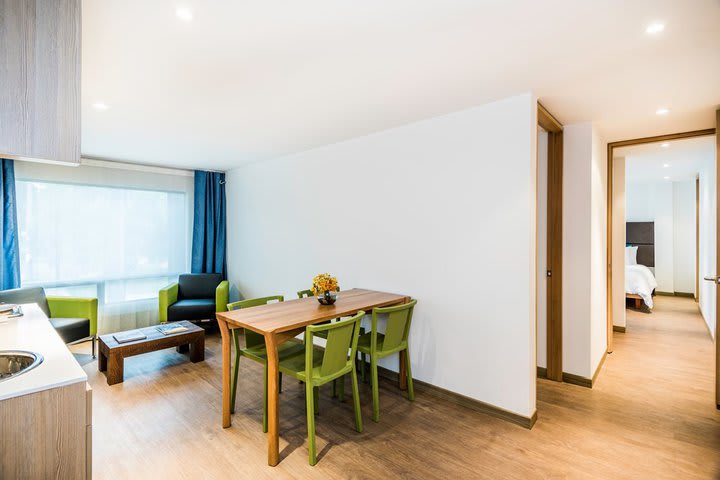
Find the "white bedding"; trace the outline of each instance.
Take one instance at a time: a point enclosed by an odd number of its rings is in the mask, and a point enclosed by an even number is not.
[[[649,308],[653,308],[652,292],[657,286],[656,280],[651,270],[647,267],[643,265],[625,265],[625,291],[629,294],[638,294]]]

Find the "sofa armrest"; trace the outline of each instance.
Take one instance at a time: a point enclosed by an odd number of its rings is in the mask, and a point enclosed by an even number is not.
[[[47,297],[47,300],[51,315],[51,318],[88,318],[90,322],[90,335],[94,337],[97,333],[97,325],[98,303],[97,298],[82,298],[60,297]]]
[[[178,301],[179,284],[175,282],[159,290],[159,321],[163,323],[167,322],[169,305],[170,306]]]
[[[220,283],[216,289],[216,312],[224,312],[228,310],[229,294],[229,281],[225,280]]]

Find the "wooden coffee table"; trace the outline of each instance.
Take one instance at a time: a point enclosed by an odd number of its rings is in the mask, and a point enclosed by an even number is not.
[[[173,322],[189,329],[177,334],[166,335],[162,333],[154,326],[139,329],[147,338],[137,341],[119,344],[113,336],[119,332],[99,336],[99,348],[98,367],[99,371],[106,371],[107,383],[111,385],[123,382],[124,370],[124,358],[167,348],[176,347],[178,352],[184,353],[189,351],[190,360],[194,363],[204,361],[204,346],[205,334],[203,329],[187,321]]]

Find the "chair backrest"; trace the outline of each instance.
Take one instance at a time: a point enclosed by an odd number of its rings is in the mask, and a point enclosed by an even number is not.
[[[5,303],[21,304],[36,303],[49,319],[50,317],[50,310],[43,287],[32,287],[30,288],[22,288],[0,291],[0,302]]]
[[[412,300],[403,305],[373,309],[371,323],[372,321],[372,335],[377,336],[377,317],[381,314],[387,314],[387,325],[381,351],[390,350],[397,347],[403,342],[408,340],[414,307],[418,300]]]
[[[306,290],[302,290],[297,292],[298,298],[303,298],[310,297],[314,296],[312,289],[308,289]],[[337,292],[341,292],[340,291],[339,285],[336,289]]]
[[[178,299],[215,299],[216,289],[222,280],[222,275],[214,273],[197,273],[193,274],[180,274],[178,280]]]
[[[274,301],[282,302],[284,301],[284,297],[280,295],[263,297],[238,301],[230,303],[227,306],[228,310],[230,311],[238,309],[247,308],[268,304]],[[260,345],[264,345],[265,341],[264,336],[258,333],[248,329],[244,329],[246,348],[253,347]]]
[[[352,364],[356,356],[357,346],[359,336],[360,322],[366,313],[360,310],[356,315],[347,319],[331,323],[307,326],[305,339],[306,353],[306,368],[312,369],[313,361],[313,343],[312,336],[320,332],[327,332],[327,339],[323,359],[320,369],[320,377],[330,376],[339,372]],[[307,371],[308,379],[312,372]]]

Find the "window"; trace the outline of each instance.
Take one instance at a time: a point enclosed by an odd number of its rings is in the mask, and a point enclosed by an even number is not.
[[[28,180],[20,180],[16,182],[18,218],[20,233],[21,278],[23,286],[43,285],[50,295],[85,296],[97,296],[102,307],[157,298],[158,290],[177,278],[177,274],[188,270],[188,204],[185,192],[165,191]]]

